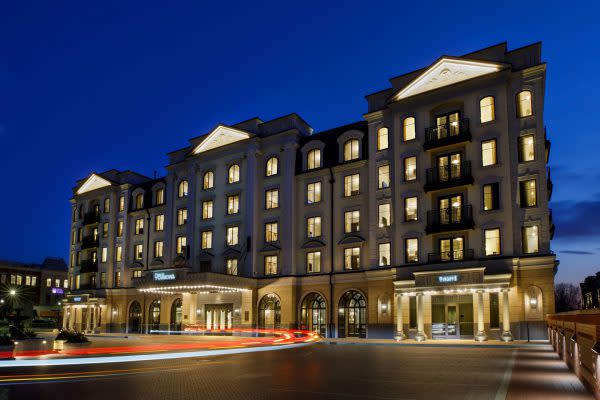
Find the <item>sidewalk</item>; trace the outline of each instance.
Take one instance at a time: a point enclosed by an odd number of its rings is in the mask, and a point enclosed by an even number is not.
[[[382,345],[405,346],[443,347],[495,347],[518,348],[538,347],[548,345],[549,341],[533,341],[529,342],[522,340],[518,340],[507,342],[496,340],[489,340],[482,342],[478,342],[474,340],[464,339],[444,339],[428,340],[420,342],[413,339],[406,339],[401,341],[397,341],[393,339],[371,339],[349,338],[323,338],[318,344],[341,345]]]

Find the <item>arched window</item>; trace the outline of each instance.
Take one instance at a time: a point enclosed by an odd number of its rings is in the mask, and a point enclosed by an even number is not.
[[[177,298],[172,304],[171,311],[171,323],[170,330],[179,331],[181,330],[181,326],[183,318],[182,302],[181,298]]]
[[[304,299],[301,306],[301,315],[300,317],[301,329],[317,332],[322,336],[326,336],[326,303],[324,298],[319,294],[314,292],[307,295]]]
[[[164,188],[158,188],[155,192],[155,205],[161,205],[165,203],[165,192]]]
[[[128,333],[141,333],[142,321],[142,309],[138,301],[134,301],[129,307],[128,322]]]
[[[178,186],[178,197],[180,198],[188,196],[189,185],[187,180],[184,180],[180,182]]]
[[[359,140],[355,139],[351,139],[347,141],[346,141],[344,145],[344,161],[349,161],[354,160],[359,158]]]
[[[270,176],[277,175],[278,173],[278,160],[276,157],[272,157],[270,158],[269,158],[266,164],[266,176]]]
[[[311,149],[307,154],[307,169],[313,169],[320,168],[321,166],[321,153],[320,149]]]
[[[210,189],[214,187],[214,174],[212,171],[208,171],[204,173],[203,180],[203,189],[205,190]]]
[[[495,110],[494,97],[490,96],[486,96],[480,100],[480,122],[483,123],[489,122],[495,120]]]
[[[533,114],[532,101],[532,94],[530,90],[525,90],[518,93],[516,98],[517,106],[517,116],[520,118],[530,116]]]
[[[377,144],[377,149],[378,151],[387,149],[389,146],[389,131],[387,127],[382,127],[378,129]]]
[[[151,331],[156,331],[160,330],[160,312],[161,314],[160,305],[160,300],[156,300],[151,303],[149,308],[148,321],[148,325],[150,333],[154,333]]]
[[[279,329],[281,324],[281,304],[279,299],[276,295],[272,294],[266,294],[261,300],[259,304],[259,329]]]
[[[404,141],[407,141],[412,140],[416,138],[415,119],[414,117],[408,117],[404,119],[403,124],[403,137]]]
[[[361,293],[354,290],[352,290],[345,293],[340,300],[338,310],[338,337],[355,337],[366,338],[366,326],[367,314],[366,301]]]
[[[143,208],[144,204],[143,203],[143,193],[140,193],[135,196],[135,205],[136,209],[140,209]]]
[[[240,179],[240,169],[239,165],[235,164],[234,164],[229,167],[228,174],[228,182],[230,183],[234,183],[239,181]]]

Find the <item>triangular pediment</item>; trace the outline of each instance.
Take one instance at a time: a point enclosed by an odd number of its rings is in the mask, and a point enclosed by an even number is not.
[[[396,101],[442,87],[485,75],[497,72],[504,68],[504,65],[495,63],[469,60],[465,59],[446,57],[442,57],[395,95],[391,100]]]
[[[77,194],[80,194],[95,190],[103,187],[110,186],[112,183],[108,180],[96,174],[92,174],[80,187],[77,191]]]
[[[237,142],[243,140],[250,138],[250,134],[244,131],[222,125],[218,125],[193,151],[192,154],[198,154],[213,149]]]

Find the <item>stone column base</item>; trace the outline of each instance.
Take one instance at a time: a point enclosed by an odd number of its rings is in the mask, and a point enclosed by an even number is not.
[[[405,340],[407,336],[406,335],[404,332],[396,332],[396,336],[395,334],[394,338],[396,341],[400,341]]]
[[[424,341],[428,338],[427,337],[424,332],[417,332],[417,334],[415,336],[415,340],[419,342]]]
[[[513,337],[510,331],[504,331],[501,336],[501,340],[505,342],[509,342],[513,340]]]
[[[479,331],[475,336],[475,340],[479,342],[482,342],[487,340],[487,336],[485,332],[483,331]]]

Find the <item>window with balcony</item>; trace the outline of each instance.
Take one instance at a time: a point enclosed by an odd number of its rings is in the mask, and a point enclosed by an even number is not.
[[[345,224],[345,228],[344,229],[345,233],[358,232],[360,229],[359,223],[360,221],[360,211],[357,210],[353,211],[345,212],[344,217]]]
[[[187,197],[189,192],[189,185],[187,180],[184,180],[180,182],[178,186],[178,198],[180,198]]]
[[[484,230],[485,246],[485,256],[497,256],[501,254],[500,239],[500,229],[497,228],[493,229],[488,229]]]
[[[311,183],[307,184],[307,203],[310,204],[317,203],[321,201],[321,182],[313,182],[315,183]]]
[[[228,258],[226,261],[226,273],[230,275],[238,275],[238,260],[235,258]]]
[[[279,192],[278,189],[270,189],[265,192],[265,208],[268,209],[273,209],[278,208],[279,204],[278,197]]]
[[[388,149],[389,145],[389,129],[386,127],[382,127],[378,129],[377,140],[377,150],[379,151],[383,150]]]
[[[142,209],[144,205],[144,197],[143,193],[140,193],[135,196],[135,204],[136,210]]]
[[[228,215],[237,214],[239,211],[239,195],[229,195],[231,196],[227,196],[227,213]]]
[[[390,187],[390,181],[391,183],[390,174],[390,166],[391,165],[387,164],[386,165],[382,165],[378,167],[378,188],[380,189],[384,189]]]
[[[451,180],[456,180],[461,178],[461,153],[452,153],[443,155],[437,157],[437,173],[439,182],[447,182]]]
[[[235,164],[234,164],[229,167],[228,174],[228,183],[232,183],[239,182],[240,178],[240,169],[239,165]]]
[[[105,198],[104,201],[104,205],[103,207],[104,213],[109,213],[110,211],[110,198]]]
[[[156,241],[154,244],[154,258],[162,258],[163,256],[164,242],[162,241]]]
[[[320,237],[321,235],[321,218],[322,217],[318,216],[317,217],[313,217],[307,218],[307,237],[310,238]]]
[[[213,202],[214,201],[211,200],[202,202],[202,218],[205,219],[209,219],[213,218]]]
[[[321,167],[321,153],[320,149],[311,149],[307,154],[307,169],[309,170],[316,169]]]
[[[439,242],[440,255],[441,261],[458,261],[464,259],[464,237],[456,237],[454,238],[440,239]]]
[[[177,210],[177,225],[180,226],[187,224],[188,212],[187,208],[181,208]]]
[[[360,266],[360,247],[353,247],[344,249],[344,268],[347,270],[358,269]]]
[[[208,171],[204,173],[203,178],[203,189],[206,190],[210,189],[214,187],[214,174],[212,171]]]
[[[521,208],[532,207],[537,207],[536,183],[536,179],[530,179],[528,180],[520,181],[520,204]]]
[[[526,134],[528,135],[523,135],[518,138],[518,154],[519,162],[527,162],[535,160],[534,135],[532,134]]]
[[[209,230],[207,231],[203,231],[201,234],[201,248],[204,249],[211,249],[212,247],[212,242],[213,232]]]
[[[165,202],[165,192],[164,188],[160,188],[155,191],[155,205],[163,205]]]
[[[276,157],[272,157],[267,160],[266,167],[266,176],[273,176],[278,174],[278,160]]]
[[[320,251],[316,251],[314,252],[308,252],[306,256],[306,263],[307,273],[316,273],[321,272],[321,253]]]
[[[134,247],[134,256],[135,260],[139,260],[138,261],[143,259],[143,245],[141,244],[136,244]]]
[[[391,262],[391,244],[388,242],[384,243],[380,243],[378,246],[378,257],[379,261],[378,265],[381,266],[389,266]]]
[[[229,246],[233,246],[238,245],[239,241],[239,227],[237,226],[229,226],[228,228],[227,226],[226,237],[226,244]]]
[[[533,115],[532,100],[532,94],[530,90],[525,90],[518,93],[516,97],[517,109],[517,117],[521,118]]]
[[[125,198],[124,196],[120,196],[119,199],[119,212],[123,212],[125,207]]]
[[[405,241],[405,263],[415,263],[419,262],[419,251],[418,238],[406,238]]]
[[[527,226],[522,228],[522,233],[523,253],[528,254],[539,253],[539,229],[537,225]]]
[[[278,223],[276,222],[265,223],[265,242],[270,243],[279,241],[278,240]]]
[[[416,174],[417,166],[417,157],[414,156],[410,157],[404,158],[404,180],[407,181],[412,181],[417,179],[417,172]]]
[[[348,175],[344,177],[344,197],[348,197],[360,194],[360,178],[359,174],[354,174],[352,175]]]
[[[274,255],[268,255],[270,256],[265,256],[264,260],[265,268],[265,275],[273,275],[277,274],[278,260],[278,256]]]
[[[135,233],[136,235],[140,235],[144,233],[144,220],[140,218],[135,221]]]
[[[452,195],[454,196],[443,197],[438,199],[439,211],[439,223],[443,225],[448,224],[454,224],[462,222],[462,206],[463,204],[462,195]]]
[[[403,140],[406,141],[412,140],[416,138],[415,118],[413,117],[408,117],[404,119],[403,124]]]
[[[483,123],[489,122],[495,120],[494,97],[489,96],[481,99],[480,102],[480,122]]]
[[[78,228],[77,235],[77,240],[80,244],[82,242],[83,238],[83,230],[82,228]]]
[[[117,245],[115,248],[115,258],[116,262],[121,262],[122,260],[122,247],[121,245]]]
[[[378,222],[379,220],[378,226],[381,228],[387,227],[391,225],[391,204],[387,203],[383,204],[379,204],[378,209]]]
[[[496,147],[496,139],[492,139],[490,140],[484,141],[481,143],[482,161],[482,166],[489,166],[497,164]]]
[[[347,140],[344,144],[344,161],[351,161],[359,158],[359,140],[357,139],[349,139],[351,140]]]
[[[186,254],[187,242],[187,237],[185,236],[178,236],[176,239],[176,254],[180,255],[184,255]]]
[[[408,197],[404,199],[405,209],[405,221],[417,221],[418,219],[418,201],[417,197]]]
[[[499,183],[492,183],[483,185],[483,207],[484,211],[487,211],[499,209]]]
[[[164,216],[163,214],[159,214],[155,216],[155,231],[158,232],[164,231]]]

